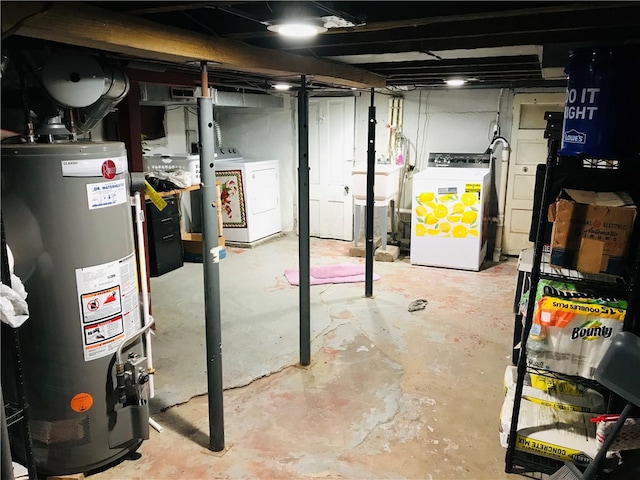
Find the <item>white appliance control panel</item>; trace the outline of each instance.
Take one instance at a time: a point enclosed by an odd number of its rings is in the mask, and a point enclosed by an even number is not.
[[[491,160],[491,154],[487,153],[430,153],[428,159],[428,167],[443,167],[466,168],[475,168],[479,167],[483,168],[487,168]]]

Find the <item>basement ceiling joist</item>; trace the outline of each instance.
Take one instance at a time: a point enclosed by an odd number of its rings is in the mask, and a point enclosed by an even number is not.
[[[180,64],[196,61],[204,61],[216,63],[216,68],[233,70],[264,76],[307,75],[318,81],[333,85],[361,88],[384,87],[386,83],[384,77],[353,66],[280,51],[251,46],[232,40],[195,33],[75,2],[2,2],[2,24],[3,40],[10,35],[18,35],[107,52],[123,54],[139,58]]]

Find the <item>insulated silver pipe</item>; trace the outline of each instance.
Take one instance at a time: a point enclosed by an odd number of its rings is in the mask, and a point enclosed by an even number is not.
[[[107,66],[102,66],[105,73],[105,89],[101,98],[93,104],[79,110],[79,118],[75,119],[75,126],[78,131],[82,133],[87,133],[92,129],[127,95],[130,86],[128,78],[121,70]]]

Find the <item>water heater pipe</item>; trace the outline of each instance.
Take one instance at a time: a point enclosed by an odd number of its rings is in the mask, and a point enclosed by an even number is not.
[[[502,141],[503,145],[501,159],[500,177],[498,183],[498,206],[497,225],[493,257],[493,262],[500,262],[502,253],[502,244],[504,233],[504,225],[507,183],[510,152],[510,147],[508,141],[502,137],[496,137],[492,142],[489,147],[490,152],[493,153],[497,143]]]
[[[103,65],[105,87],[103,95],[94,103],[84,108],[79,109],[79,114],[75,121],[75,126],[79,132],[86,133],[93,129],[127,94],[130,86],[128,78],[121,69]]]
[[[128,78],[121,69],[102,64],[90,55],[82,52],[67,50],[60,50],[49,57],[41,68],[42,84],[47,92],[56,103],[65,108],[67,112],[65,116],[66,127],[73,133],[87,133],[94,127],[127,95],[130,86]]]
[[[154,320],[152,316],[149,316],[149,322],[130,336],[124,340],[118,348],[116,352],[116,369],[118,369],[118,366],[124,366],[124,363],[122,361],[122,352],[123,348],[131,343],[141,335],[146,333],[154,324]]]
[[[152,321],[149,312],[150,307],[146,263],[145,259],[146,255],[143,229],[144,215],[141,205],[141,196],[139,190],[134,193],[134,204],[136,221],[137,237],[138,259],[142,297],[143,321],[144,327]],[[148,329],[145,334],[145,341],[147,364],[148,372],[153,372],[152,348],[151,341],[151,333]],[[149,381],[149,398],[155,397],[154,380],[154,376],[150,374]]]

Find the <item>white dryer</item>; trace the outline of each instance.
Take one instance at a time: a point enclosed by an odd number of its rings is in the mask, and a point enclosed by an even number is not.
[[[215,165],[216,175],[216,180],[221,182],[221,205],[225,242],[250,243],[281,231],[280,185],[279,180],[279,160],[247,159],[236,159],[217,161]]]
[[[461,269],[478,271],[486,255],[487,247],[490,191],[491,183],[491,154],[451,153],[430,153],[427,169],[413,176],[412,215],[410,258],[410,264]]]

